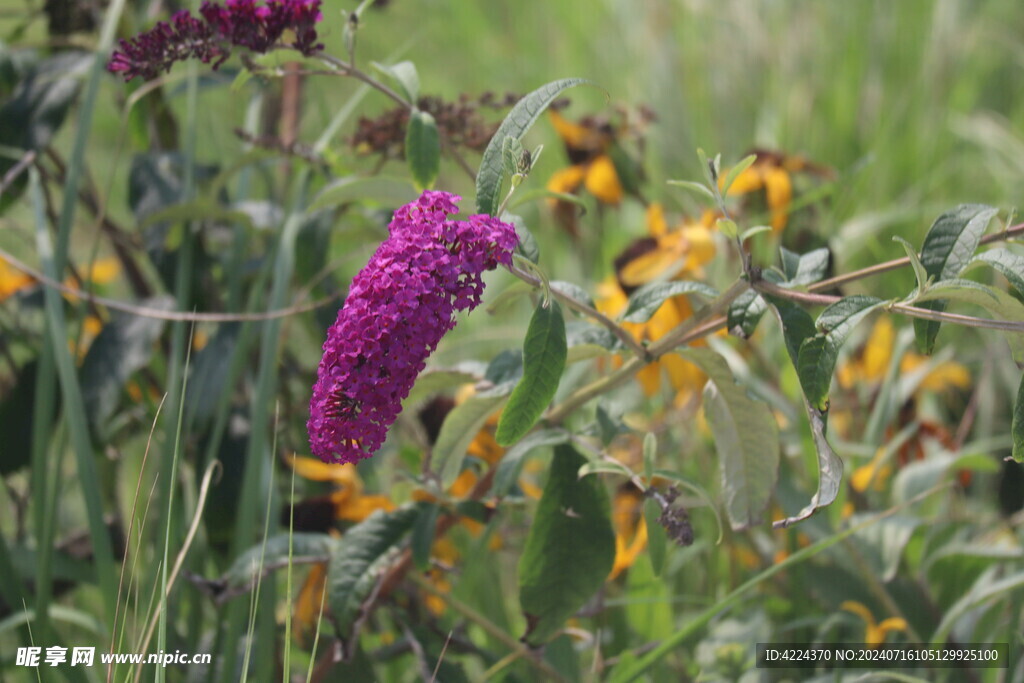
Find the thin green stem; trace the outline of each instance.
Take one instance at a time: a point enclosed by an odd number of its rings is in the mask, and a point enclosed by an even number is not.
[[[635,340],[631,334],[601,312],[585,303],[581,302],[570,296],[556,290],[552,289],[551,294],[562,303],[574,311],[595,319],[615,335],[623,344],[634,352],[639,358],[648,359],[650,355],[647,349]],[[513,265],[508,270],[516,277],[534,287],[540,288],[544,285],[539,278],[524,271]]]

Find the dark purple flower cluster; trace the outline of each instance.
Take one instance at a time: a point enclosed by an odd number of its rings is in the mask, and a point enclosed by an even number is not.
[[[418,200],[397,210],[389,227],[390,235],[352,282],[347,299],[327,335],[310,406],[310,417],[307,424],[312,452],[327,462],[355,462],[371,456],[383,443],[419,373],[445,333],[455,326],[455,312],[474,308],[480,303],[483,289],[482,273],[501,264],[509,265],[518,239],[513,227],[490,216],[476,215],[463,222],[447,218],[458,211],[455,194],[427,191]]]
[[[324,47],[317,40],[315,25],[322,17],[320,10],[321,0],[267,0],[261,4],[258,0],[227,0],[224,6],[205,0],[200,10],[202,20],[185,11],[176,12],[170,23],[160,22],[151,30],[130,40],[121,40],[108,65],[108,71],[123,74],[126,81],[138,76],[148,80],[168,70],[175,62],[195,58],[209,64],[212,60],[214,70],[229,57],[231,45],[243,47],[258,53],[264,53],[279,42],[287,30],[294,34],[294,40],[285,44],[308,56]]]

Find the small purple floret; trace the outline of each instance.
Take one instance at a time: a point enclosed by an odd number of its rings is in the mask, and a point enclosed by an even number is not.
[[[149,80],[169,70],[175,62],[195,58],[218,67],[230,56],[231,46],[242,47],[258,53],[264,53],[277,44],[295,49],[307,57],[324,47],[317,40],[316,23],[322,19],[320,0],[226,0],[225,6],[205,0],[200,10],[201,19],[184,10],[174,14],[170,23],[160,22],[152,29],[130,40],[121,40],[108,65],[108,71],[122,74],[127,82],[137,76]],[[294,36],[292,42],[280,43],[283,35],[290,30]]]
[[[355,277],[335,323],[329,328],[310,405],[310,417],[307,424],[312,452],[327,462],[353,463],[371,456],[383,443],[419,373],[445,333],[454,327],[456,311],[471,310],[480,304],[483,288],[482,273],[500,264],[509,265],[518,239],[512,226],[487,215],[476,215],[463,222],[447,218],[458,211],[455,194],[427,191],[418,200],[397,210],[389,226],[390,237],[382,243],[365,267]]]

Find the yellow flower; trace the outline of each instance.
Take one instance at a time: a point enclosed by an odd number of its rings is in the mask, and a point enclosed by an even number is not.
[[[362,482],[354,464],[332,464],[308,457],[292,456],[289,463],[297,475],[312,481],[330,482],[336,486],[335,490],[330,494],[329,499],[333,506],[335,519],[344,521],[359,522],[365,519],[376,510],[393,511],[396,505],[387,497],[380,495],[364,495]]]
[[[703,266],[715,256],[715,250],[709,218],[698,222],[685,221],[670,231],[661,206],[655,203],[649,206],[647,212],[647,227],[651,237],[637,240],[615,260],[617,275],[602,282],[598,287],[597,308],[608,316],[616,316],[626,308],[629,294],[638,288],[655,280],[679,278],[701,278]],[[654,395],[659,390],[662,371],[667,375],[673,388],[680,393],[676,400],[685,402],[691,390],[700,390],[706,378],[696,367],[674,354],[667,354],[638,373],[637,378],[647,395]],[[667,300],[645,323],[623,323],[623,327],[641,343],[656,341],[693,315],[693,307],[684,295]]]
[[[0,256],[0,301],[5,300],[19,291],[30,287],[35,284],[35,280],[12,266],[4,259]]]
[[[847,600],[840,605],[840,609],[860,616],[865,623],[865,633],[863,642],[873,647],[877,647],[884,643],[889,632],[896,631],[908,631],[908,623],[901,617],[891,617],[884,620],[880,623],[876,623],[875,618],[867,607],[861,603]]]
[[[883,447],[878,450],[869,463],[855,469],[850,478],[850,487],[858,493],[864,493],[872,483],[875,490],[881,490],[892,472],[892,466],[883,462],[887,448]]]
[[[643,494],[630,483],[619,489],[615,496],[613,506],[613,523],[615,531],[616,554],[613,566],[607,580],[612,581],[633,564],[646,546],[648,538],[646,522],[642,513],[644,501]]]
[[[837,372],[837,381],[841,387],[849,388],[860,382],[873,384],[881,382],[887,371],[895,345],[895,331],[891,319],[886,315],[877,320],[863,349],[838,367]],[[966,367],[954,361],[947,361],[936,365],[922,378],[917,391],[941,392],[951,389],[968,389],[971,385],[971,375]],[[900,364],[900,373],[905,375],[915,371],[930,360],[926,357],[909,350],[902,358]]]
[[[323,605],[327,576],[327,563],[314,563],[311,568],[300,590],[293,609],[292,620],[293,637],[298,644],[303,647],[308,647],[314,636],[321,614],[327,607]]]
[[[792,173],[803,171],[810,171],[820,175],[829,175],[828,171],[799,156],[788,156],[779,152],[764,150],[752,150],[758,159],[738,176],[728,190],[728,196],[739,196],[764,191],[764,199],[771,216],[771,226],[776,233],[780,232],[787,224],[793,193]],[[720,181],[722,186],[727,172],[723,172]]]
[[[565,146],[569,166],[556,172],[548,181],[547,190],[570,195],[583,187],[603,205],[618,205],[631,187],[627,180],[635,175],[634,164],[624,152],[620,142],[628,136],[636,140],[642,140],[646,126],[653,118],[652,112],[640,110],[631,123],[626,109],[619,110],[621,124],[614,125],[607,119],[585,117],[577,122],[567,120],[559,111],[553,109],[548,112],[553,127]],[[576,208],[570,203],[552,198],[551,202],[558,222],[574,237],[579,236],[576,222]],[[618,164],[629,164],[625,169]]]

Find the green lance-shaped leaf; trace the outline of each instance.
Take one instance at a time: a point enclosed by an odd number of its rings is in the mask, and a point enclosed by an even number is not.
[[[1013,439],[1012,456],[1017,462],[1024,462],[1024,376],[1022,376],[1017,395],[1013,413],[1011,430]]]
[[[398,87],[401,93],[409,103],[415,106],[419,95],[420,82],[416,66],[410,61],[404,61],[391,65],[385,65],[375,62],[371,62],[374,67],[391,78]]]
[[[766,301],[758,292],[752,289],[748,289],[735,299],[729,308],[727,318],[727,328],[730,334],[745,339],[751,336],[768,308]]]
[[[805,395],[810,404],[819,410],[826,411],[828,407],[828,395],[835,366],[841,347],[848,337],[854,326],[869,313],[884,302],[874,297],[857,295],[842,299],[826,308],[820,315],[815,324],[819,332],[812,337],[806,338],[800,344],[796,366],[801,385]]]
[[[929,283],[929,277],[926,270],[921,262],[920,257],[908,241],[899,236],[893,236],[892,240],[899,243],[904,248],[913,270],[917,284],[917,294],[924,292]]]
[[[603,584],[614,564],[615,542],[610,516],[610,502],[601,480],[596,477],[578,478],[577,473],[587,461],[568,444],[555,448],[549,477],[535,515],[519,565],[520,604],[527,620],[526,641],[533,645],[544,643],[561,628],[566,620],[578,611]]]
[[[827,274],[830,261],[830,250],[826,248],[815,249],[805,254],[798,254],[781,247],[780,249],[784,274],[788,282],[794,285],[807,285],[822,279]]]
[[[1005,248],[995,248],[979,254],[969,267],[985,264],[993,268],[1007,279],[1011,288],[1010,293],[1019,300],[1024,301],[1024,257]]]
[[[433,460],[437,465],[440,478],[444,487],[448,488],[459,476],[469,445],[484,425],[489,416],[495,412],[507,398],[507,390],[474,396],[453,408],[445,418],[432,451]]]
[[[378,510],[362,522],[347,531],[331,554],[328,572],[328,592],[327,599],[336,625],[343,640],[347,638],[354,623],[360,614],[362,605],[377,583],[381,570],[389,564],[397,550],[396,546],[411,528],[421,513],[419,506],[408,506],[389,513]]]
[[[593,308],[597,308],[590,294],[580,286],[573,283],[562,281],[551,281],[549,284],[552,290],[576,300]]]
[[[739,530],[757,524],[772,495],[777,478],[780,449],[777,424],[771,411],[765,403],[751,399],[744,388],[737,383],[726,361],[718,354],[706,349],[687,349],[679,352],[683,358],[698,365],[710,380],[704,391],[704,408],[719,457],[725,506],[733,529]]]
[[[541,114],[561,92],[568,88],[589,82],[579,78],[568,78],[549,83],[523,97],[512,109],[503,121],[485,149],[476,180],[477,212],[483,214],[494,215],[499,205],[498,195],[500,191],[504,172],[503,163],[504,141],[506,137],[521,139]]]
[[[1012,322],[1024,322],[1024,304],[1003,290],[997,289],[965,279],[949,279],[931,286],[915,300],[915,304],[923,305],[917,302],[930,302],[934,300],[951,301],[974,304],[983,307],[999,319]],[[1010,330],[1004,333],[1015,359],[1019,363],[1024,363],[1024,334]]]
[[[131,315],[121,315],[105,326],[90,346],[80,370],[83,397],[90,426],[96,435],[102,435],[105,425],[116,409],[124,384],[132,374],[146,365],[152,353],[154,343],[163,330],[164,321],[156,319]],[[171,310],[174,302],[166,296],[145,301],[145,306],[161,310]]]
[[[440,167],[440,138],[434,118],[427,112],[416,109],[411,112],[408,125],[405,143],[405,154],[414,181],[418,189],[422,190],[431,188],[437,177]]]
[[[313,211],[328,208],[334,208],[342,204],[357,201],[373,201],[388,206],[399,206],[415,200],[418,194],[408,179],[381,176],[365,177],[354,177],[350,176],[333,181],[317,194],[308,210]]]
[[[543,302],[538,304],[531,319],[524,342],[523,357],[523,376],[513,391],[498,423],[495,438],[500,445],[509,446],[521,438],[531,429],[555,395],[567,358],[565,323],[560,307],[553,298],[546,307]]]
[[[957,277],[970,262],[988,224],[998,211],[995,207],[978,204],[963,204],[941,215],[930,228],[921,250],[921,262],[928,276],[936,281]],[[937,321],[916,319],[914,324],[919,350],[931,354],[940,325]],[[944,310],[945,302],[938,300],[925,304],[925,308],[938,311]]]
[[[826,424],[824,414],[809,404],[806,404],[814,444],[816,448],[819,472],[819,481],[818,488],[808,505],[795,515],[773,523],[774,528],[783,528],[808,518],[817,510],[830,504],[836,500],[842,480],[843,463],[826,439]]]
[[[805,399],[805,405],[809,418],[816,451],[819,470],[819,486],[810,503],[795,516],[774,523],[775,527],[785,526],[807,518],[818,509],[833,502],[837,495],[842,478],[843,464],[828,442],[825,436],[826,423],[824,413],[813,406]],[[785,342],[794,367],[799,368],[800,351],[805,341],[812,339],[818,334],[814,321],[806,311],[788,301],[772,299],[772,304],[783,328]],[[844,309],[838,309],[823,318],[823,326],[840,324],[844,318]]]
[[[700,282],[688,281],[672,281],[670,282],[653,282],[645,285],[634,292],[630,297],[622,317],[622,322],[639,323],[648,321],[666,300],[674,296],[685,294],[698,294],[711,299],[719,295],[715,288]]]

